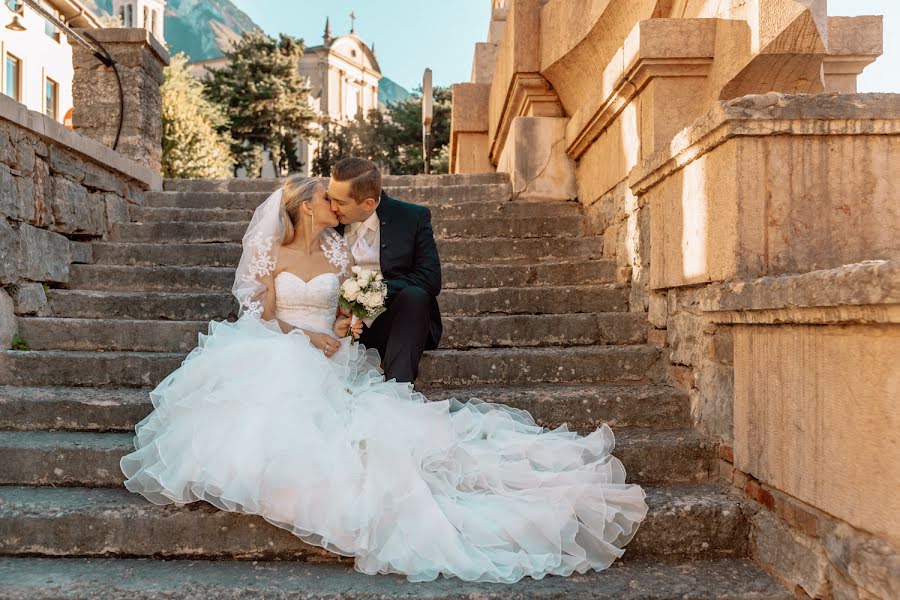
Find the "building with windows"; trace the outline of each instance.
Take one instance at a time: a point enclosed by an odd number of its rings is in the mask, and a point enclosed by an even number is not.
[[[73,67],[72,62],[72,50],[65,35],[36,11],[20,0],[2,0],[0,10],[0,91],[25,105],[30,109],[44,113],[63,123],[71,116]],[[39,0],[40,6],[66,24],[74,28],[99,28],[96,16],[79,0]]]
[[[160,42],[164,43],[164,14],[166,4],[165,0],[113,0],[112,4],[113,14],[120,19],[124,27],[135,27],[148,29]]]
[[[382,73],[375,54],[374,45],[369,46],[356,34],[354,26],[348,34],[334,37],[327,19],[322,44],[306,48],[298,66],[298,74],[305,79],[310,89],[310,105],[319,116],[319,122],[314,125],[314,130],[326,122],[346,124],[356,118],[358,114],[366,115],[369,111],[382,108],[379,102],[379,83],[382,78]],[[310,176],[312,161],[318,146],[317,139],[302,139],[297,146],[297,157],[303,165],[301,173]],[[203,78],[209,71],[221,68],[228,63],[225,56],[191,63],[191,71],[196,77]],[[271,165],[266,165],[263,172],[264,176],[274,176]]]

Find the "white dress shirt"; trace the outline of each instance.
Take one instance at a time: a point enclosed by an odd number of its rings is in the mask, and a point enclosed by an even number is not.
[[[347,234],[347,241],[356,265],[376,273],[381,273],[380,262],[380,220],[376,212],[364,221],[351,224]],[[374,319],[364,319],[365,326],[370,327]]]

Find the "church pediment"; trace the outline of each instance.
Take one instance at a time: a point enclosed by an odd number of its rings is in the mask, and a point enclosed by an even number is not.
[[[334,39],[328,48],[331,53],[336,54],[349,62],[359,65],[367,70],[373,71],[381,74],[380,67],[376,58],[370,47],[365,44],[359,37],[354,34],[348,34]]]

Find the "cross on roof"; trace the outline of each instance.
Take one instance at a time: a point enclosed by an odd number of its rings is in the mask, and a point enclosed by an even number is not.
[[[357,17],[356,16],[354,11],[351,11],[350,15],[349,15],[351,19],[351,33],[355,33],[355,21]]]

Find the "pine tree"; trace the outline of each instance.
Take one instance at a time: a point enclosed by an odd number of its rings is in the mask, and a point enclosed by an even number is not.
[[[187,67],[188,58],[182,52],[172,57],[170,64],[165,70],[165,80],[161,88],[162,98],[163,149],[162,166],[163,178],[224,178],[232,175],[233,165],[229,147],[230,139],[216,131],[226,123],[224,112],[205,97],[203,84],[192,76]]]
[[[315,115],[309,104],[309,90],[298,73],[298,63],[304,52],[303,41],[283,34],[277,40],[259,31],[251,31],[244,35],[225,56],[227,63],[225,67],[212,71],[207,87],[208,96],[224,108],[228,119],[227,128],[234,141],[232,151],[238,164],[252,174],[258,174],[261,150],[267,150],[280,173],[297,171],[301,166],[297,160],[295,150],[298,140],[308,135]]]

